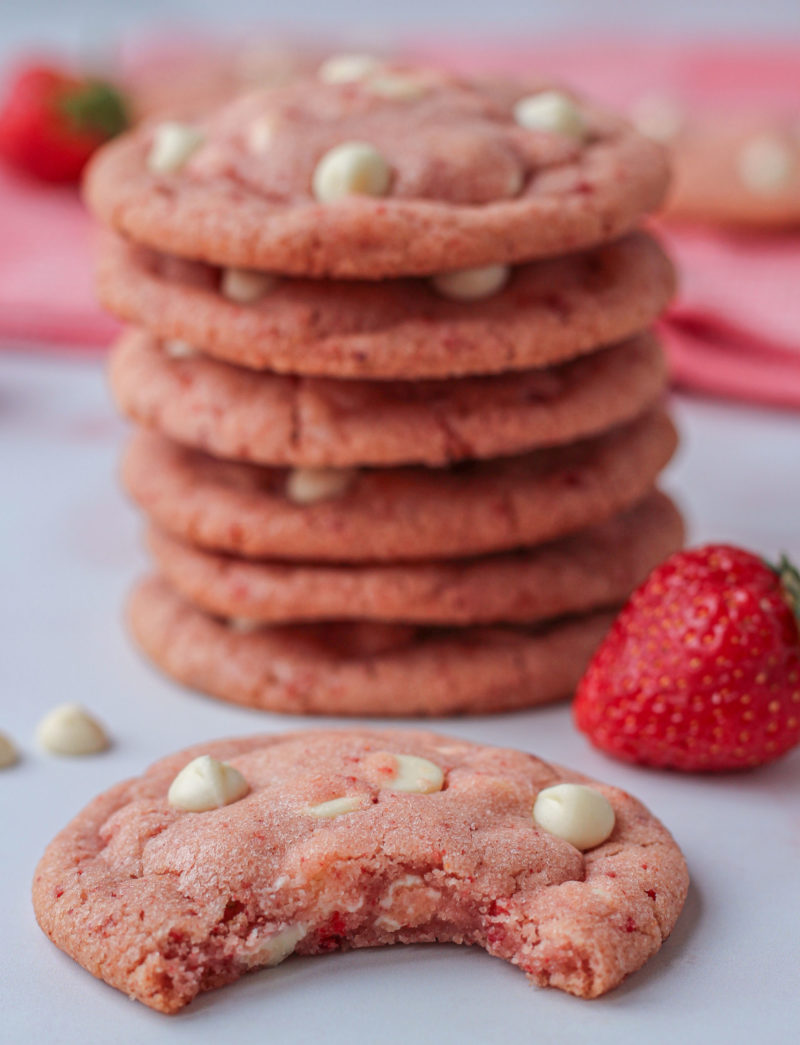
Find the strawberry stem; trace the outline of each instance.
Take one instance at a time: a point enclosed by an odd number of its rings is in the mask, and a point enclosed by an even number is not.
[[[800,622],[800,573],[786,555],[782,553],[776,567],[772,567],[778,575],[784,594],[789,605]]]
[[[129,123],[125,102],[120,92],[109,84],[101,81],[91,81],[61,97],[59,101],[60,107],[75,131],[92,133],[103,139],[111,138],[125,130]]]

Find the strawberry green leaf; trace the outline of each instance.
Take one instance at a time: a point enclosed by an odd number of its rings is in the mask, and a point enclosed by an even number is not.
[[[77,132],[93,134],[104,140],[119,134],[129,126],[130,121],[125,101],[121,93],[110,84],[100,81],[92,81],[64,95],[58,101],[59,110],[67,117],[72,129]]]

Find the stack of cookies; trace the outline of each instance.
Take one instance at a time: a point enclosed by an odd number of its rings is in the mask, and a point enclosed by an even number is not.
[[[111,310],[132,324],[114,349],[110,378],[119,407],[140,426],[123,463],[124,484],[149,519],[149,544],[159,572],[133,593],[129,621],[140,645],[170,676],[226,700],[278,711],[368,715],[424,715],[527,707],[569,695],[619,605],[653,567],[682,543],[681,516],[654,485],[676,446],[675,429],[659,405],[666,375],[661,349],[648,329],[672,294],[672,271],[656,242],[635,226],[661,199],[667,182],[662,150],[614,116],[542,84],[474,82],[351,56],[327,61],[313,79],[243,97],[198,123],[143,126],[104,149],[90,169],[86,196],[109,229],[100,266],[100,296]]]

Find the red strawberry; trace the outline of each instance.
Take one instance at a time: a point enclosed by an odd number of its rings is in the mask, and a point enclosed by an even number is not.
[[[88,159],[101,144],[124,129],[128,122],[124,102],[118,91],[105,82],[74,77],[45,66],[30,66],[20,71],[10,84],[0,112],[0,155],[14,167],[48,182],[76,182]]]
[[[800,742],[800,576],[784,556],[775,570],[752,553],[730,546],[712,545],[676,554],[656,569],[629,600],[593,659],[578,688],[574,709],[575,721],[596,746],[623,760],[684,770],[723,770],[750,767],[776,759]]]

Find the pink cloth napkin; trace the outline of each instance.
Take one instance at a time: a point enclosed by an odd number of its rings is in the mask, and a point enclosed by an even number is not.
[[[678,230],[661,229],[661,237],[675,261],[682,279],[679,296],[660,326],[669,354],[674,378],[679,384],[706,392],[776,405],[800,408],[800,235],[725,234],[682,227]]]
[[[31,341],[46,346],[65,346],[82,349],[106,345],[119,326],[97,306],[92,293],[91,225],[74,189],[40,185],[8,172],[0,166],[0,332],[0,341],[10,345]]]
[[[681,270],[681,295],[661,325],[676,382],[705,392],[800,408],[800,236],[735,236],[707,231],[665,228],[660,231]],[[413,55],[463,69],[542,73],[560,78],[611,104],[626,106],[646,92],[668,92],[705,106],[740,104],[775,106],[796,105],[800,48],[792,46],[646,44],[634,41],[541,41],[494,45],[428,40],[410,45]],[[91,288],[90,225],[75,192],[32,184],[0,170],[0,342],[14,345],[26,341],[81,349],[107,345],[118,326],[95,306]]]

